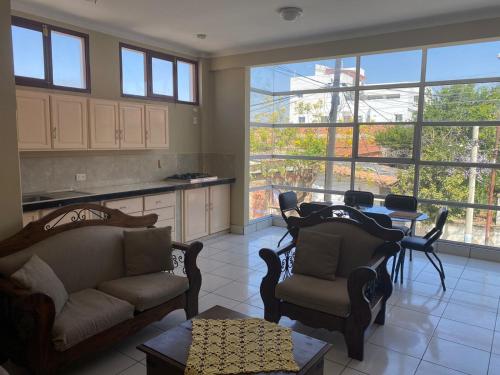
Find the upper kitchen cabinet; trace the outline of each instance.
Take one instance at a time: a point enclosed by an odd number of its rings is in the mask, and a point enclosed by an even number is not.
[[[89,99],[89,129],[90,147],[93,149],[118,149],[120,146],[119,133],[120,129],[119,124],[119,118],[118,103],[115,101],[96,99]]]
[[[87,129],[88,125],[87,118],[87,98],[80,96],[58,95],[51,95],[50,99],[51,103],[52,136],[54,149],[88,149]]]
[[[51,138],[50,111],[50,95],[42,92],[37,92],[17,90],[16,96],[17,100],[17,122],[18,144],[20,150],[42,150],[51,149],[52,145]]]
[[[146,147],[145,136],[145,106],[140,104],[121,102],[119,105],[120,133],[121,148],[130,149],[143,149]]]
[[[145,105],[146,117],[146,148],[169,148],[169,130],[168,107],[164,106]]]

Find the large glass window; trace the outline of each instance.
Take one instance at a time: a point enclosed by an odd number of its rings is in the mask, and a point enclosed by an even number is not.
[[[17,17],[12,17],[12,33],[14,64],[14,71],[17,84],[22,85],[52,88],[62,88],[77,91],[90,91],[90,84],[88,54],[88,35]]]
[[[341,201],[343,193],[350,189],[373,191],[377,202],[381,202],[388,193],[415,195],[420,203],[419,210],[428,213],[431,219],[418,225],[417,232],[422,233],[431,227],[440,206],[449,206],[450,213],[443,239],[500,247],[500,116],[500,40],[466,44],[327,59],[252,68],[250,80],[250,220],[278,213],[277,197],[280,192],[290,190],[297,192],[299,201]]]

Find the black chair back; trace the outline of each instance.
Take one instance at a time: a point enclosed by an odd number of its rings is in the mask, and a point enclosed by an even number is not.
[[[286,223],[288,224],[288,217],[287,212],[294,211],[300,214],[300,211],[298,207],[298,202],[296,193],[292,191],[280,193],[278,198],[281,214]]]
[[[412,196],[393,194],[388,194],[385,199],[384,206],[389,209],[396,210],[416,211],[417,209],[418,202],[416,198]]]
[[[373,206],[374,201],[374,197],[373,193],[365,191],[347,190],[344,195],[344,203],[348,206],[354,207],[355,206]]]
[[[426,247],[431,245],[440,238],[443,232],[443,229],[447,219],[448,215],[448,210],[446,207],[442,207],[439,211],[438,215],[437,215],[435,227],[424,236],[425,240],[427,238]]]
[[[387,215],[386,214],[369,212],[364,212],[365,215],[373,219],[381,226],[385,228],[391,229],[392,227],[392,222],[391,218]]]
[[[327,207],[331,206],[331,204],[324,202],[326,203],[318,202],[305,202],[300,205],[300,210],[301,216],[307,216],[312,214],[315,212],[322,210]]]

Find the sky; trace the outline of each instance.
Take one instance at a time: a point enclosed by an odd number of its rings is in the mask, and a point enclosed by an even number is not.
[[[83,62],[83,47],[81,38],[56,32],[51,32],[52,49],[53,79],[55,85],[80,88],[85,88],[85,74]],[[14,57],[14,69],[16,75],[41,79],[45,79],[44,64],[43,39],[42,32],[14,26],[12,30]],[[125,93],[136,95],[145,95],[145,63],[143,54],[135,51],[125,50],[122,56],[124,82],[123,87]],[[153,88],[155,93],[173,96],[173,64],[168,61],[153,58]],[[193,65],[179,61],[177,66],[178,84],[178,99],[185,101],[195,101],[194,94],[190,80],[193,74]]]
[[[500,41],[478,43],[434,48],[428,48],[426,76],[426,81],[447,80],[486,77],[500,77]],[[366,75],[365,85],[385,83],[416,82],[420,80],[422,54],[421,50],[395,52],[362,56],[360,64]],[[252,68],[252,87],[264,89],[271,91],[287,91],[290,87],[290,78],[298,75],[313,76],[316,63],[331,67],[335,67],[335,59],[328,59],[272,66]],[[355,57],[342,58],[342,68],[355,67]]]

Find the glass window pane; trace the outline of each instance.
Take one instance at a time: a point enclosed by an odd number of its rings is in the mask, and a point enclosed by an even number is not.
[[[270,66],[266,66],[264,67],[255,67],[251,68],[250,73],[251,80],[250,78],[251,89],[259,90],[263,90],[271,93],[273,92],[274,84],[274,67]]]
[[[13,55],[14,59],[14,71],[16,76],[26,77],[40,79],[45,79],[45,65],[44,60],[43,37],[42,32],[17,26],[12,26]]]
[[[414,125],[360,125],[358,149],[358,155],[364,157],[376,157],[399,158],[412,158],[413,149]]]
[[[500,77],[500,60],[498,57],[500,50],[500,41],[477,43],[434,48],[429,48],[427,53],[426,80],[429,81],[444,80],[467,79],[490,77]]]
[[[250,122],[272,124],[276,122],[275,116],[282,115],[274,111],[274,100],[273,96],[259,93],[255,92],[250,92]],[[284,109],[281,113],[285,113]]]
[[[422,144],[421,159],[432,161],[463,162],[494,163],[499,162],[498,150],[500,141],[500,126],[424,126],[422,130]]]
[[[422,53],[421,50],[416,50],[412,51],[406,51],[377,54],[362,56],[360,64],[360,85],[382,84],[391,83],[416,82],[420,81]]]
[[[490,204],[496,204],[496,197],[500,190],[500,179],[499,171],[495,169],[474,167],[431,166],[421,166],[419,178],[419,198],[467,203]]]
[[[169,96],[173,96],[173,62],[171,61],[153,57],[152,60],[152,90],[153,94]]]
[[[142,96],[146,96],[146,86],[145,53],[143,52],[121,47],[122,69],[122,88],[123,94]]]
[[[53,84],[59,86],[78,88],[85,89],[86,85],[85,47],[83,38],[76,36],[55,31],[51,31],[52,70],[53,74]]]
[[[274,164],[272,159],[259,159],[257,160],[250,160],[249,165],[250,183],[250,187],[267,186],[272,184],[272,179],[274,172]]]
[[[378,122],[411,122],[416,121],[419,97],[419,87],[412,88],[396,89],[386,89],[364,90],[359,92],[359,100],[358,121],[367,123]]]
[[[500,120],[500,83],[486,83],[484,84],[464,84],[429,87],[425,89],[424,116],[424,121],[477,121]]]
[[[272,189],[266,189],[264,190],[259,190],[253,191],[249,193],[249,219],[251,220],[260,218],[266,216],[270,214],[270,206],[272,202]]]
[[[195,66],[194,64],[182,61],[177,61],[177,82],[178,100],[182,101],[191,102],[196,102],[196,93],[195,70]]]
[[[344,91],[340,92],[305,94],[300,94],[284,96],[273,96],[273,119],[278,123],[352,123],[354,118],[354,100],[355,96],[353,91]]]
[[[366,163],[357,162],[355,168],[355,189],[358,190],[370,191],[376,194],[385,196],[390,193],[410,195],[413,195],[414,165],[394,164]]]
[[[268,127],[250,127],[250,155],[269,155],[273,153],[273,129]]]

